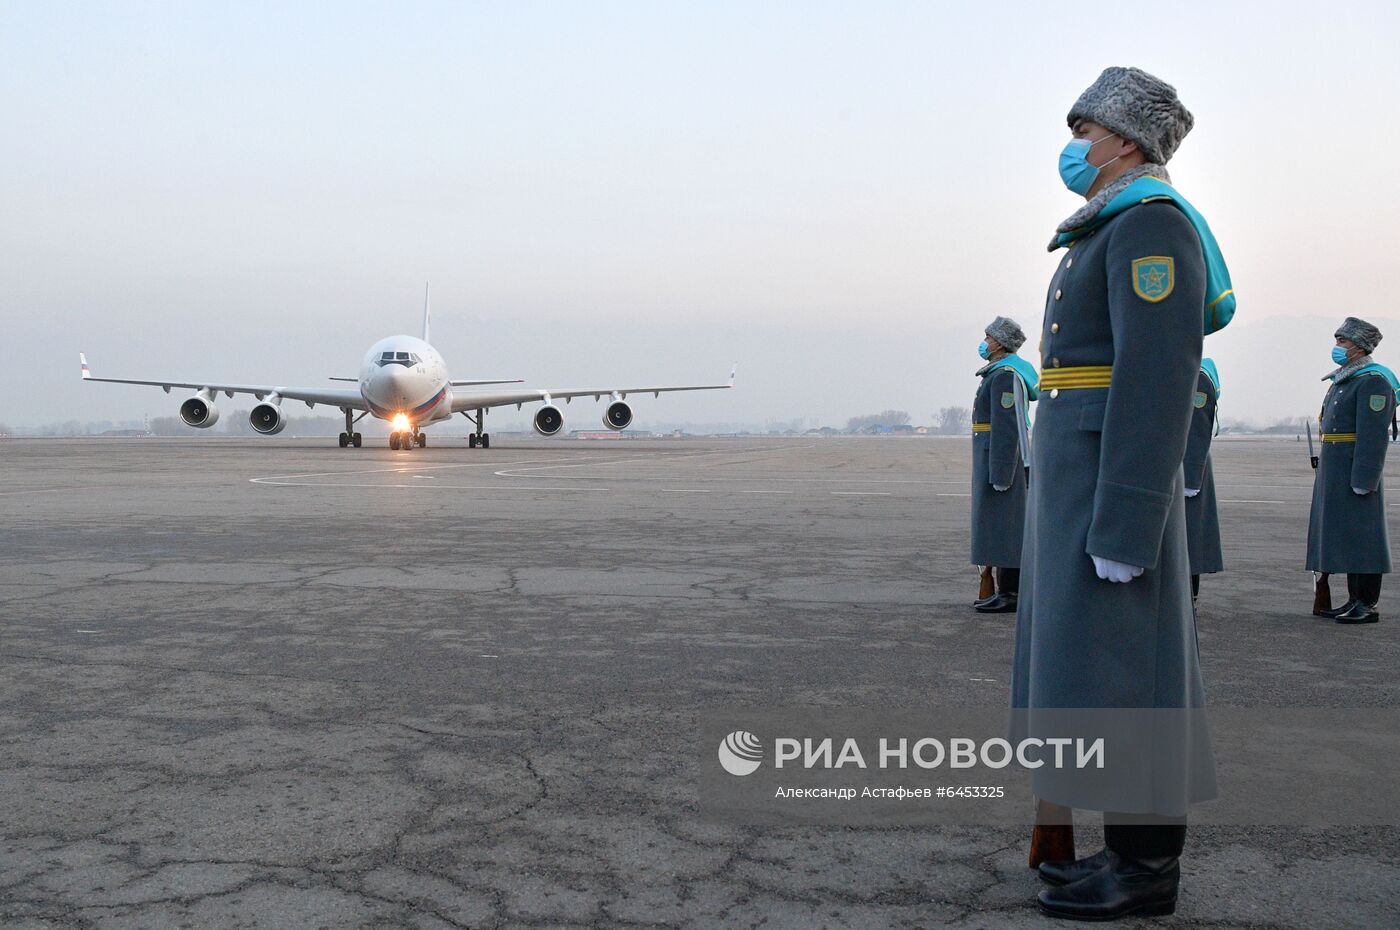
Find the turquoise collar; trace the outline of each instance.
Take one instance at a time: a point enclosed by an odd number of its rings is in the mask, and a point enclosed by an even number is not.
[[[1203,332],[1208,335],[1225,327],[1234,316],[1236,301],[1228,269],[1212,232],[1202,215],[1167,182],[1157,178],[1144,176],[1134,181],[1109,201],[1097,215],[1083,225],[1056,235],[1054,248],[1064,247],[1102,226],[1115,216],[1136,205],[1157,201],[1170,202],[1183,212],[1192,224],[1200,239],[1206,264],[1207,278],[1206,300],[1203,309]]]
[[[1011,368],[1021,379],[1026,389],[1028,401],[1037,401],[1039,394],[1039,375],[1034,365],[1012,352],[982,368],[982,374],[988,374],[1002,368]]]
[[[1387,367],[1375,362],[1370,362],[1352,373],[1335,381],[1339,383],[1367,374],[1375,374],[1383,376],[1389,383],[1393,391],[1397,392],[1397,398],[1400,399],[1400,379]]]

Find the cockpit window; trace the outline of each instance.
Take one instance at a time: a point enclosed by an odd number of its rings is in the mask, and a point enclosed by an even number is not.
[[[417,354],[401,351],[384,351],[376,362],[377,367],[395,364],[410,367],[421,364],[421,359]]]

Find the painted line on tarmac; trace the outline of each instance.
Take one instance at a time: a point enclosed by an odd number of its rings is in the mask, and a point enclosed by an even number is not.
[[[521,473],[624,464],[632,464],[637,462],[668,463],[673,460],[683,460],[722,455],[750,454],[775,451],[798,451],[785,447],[764,447],[744,451],[730,449],[696,452],[662,451],[652,455],[597,461],[582,461],[576,460],[550,464],[514,463],[493,473],[500,477],[515,477],[531,479],[542,479],[552,477],[571,480],[571,476],[557,476]],[[625,475],[589,475],[576,480],[592,480],[614,478],[622,480],[652,480],[663,481],[674,480],[674,476],[650,478],[635,478]],[[710,464],[711,468],[720,466]]]
[[[51,493],[65,493],[85,491],[118,489],[124,486],[114,485],[105,486],[90,486],[43,488],[16,490],[0,491],[0,496]]]
[[[427,485],[419,483],[351,483],[329,482],[282,482],[262,481],[263,485],[288,487],[321,488],[407,489],[425,491],[458,490],[519,491],[527,492],[548,491],[583,492],[610,492],[612,488],[602,487],[518,485],[491,484],[487,485],[467,485],[441,484]]]
[[[892,492],[864,491],[832,491],[831,494],[835,496],[891,496]]]
[[[398,474],[407,473],[409,469],[399,466],[383,468],[363,469],[255,477],[248,479],[250,483],[269,484],[285,484],[294,483],[289,479],[314,478],[376,474]],[[423,471],[460,468],[477,468],[501,466],[501,461],[493,462],[447,463],[436,465],[418,466],[415,471]],[[539,462],[549,460],[533,460]]]

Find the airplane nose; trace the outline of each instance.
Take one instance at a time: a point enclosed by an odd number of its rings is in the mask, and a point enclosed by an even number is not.
[[[405,367],[398,365],[387,365],[376,374],[374,381],[374,391],[384,405],[399,407],[405,405],[408,401],[410,373]]]

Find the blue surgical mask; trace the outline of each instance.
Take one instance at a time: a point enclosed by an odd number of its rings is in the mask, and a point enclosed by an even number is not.
[[[985,360],[990,358],[988,344],[985,339],[979,343],[978,349],[978,353],[981,358]]]
[[[1332,360],[1339,366],[1346,364],[1348,360],[1347,355],[1347,350],[1340,346],[1334,346],[1331,351]]]
[[[1086,139],[1072,139],[1066,144],[1059,157],[1059,173],[1066,187],[1078,195],[1085,196],[1092,187],[1102,168],[1117,160],[1119,156],[1099,167],[1088,162],[1087,156],[1092,147],[1117,134],[1110,134],[1092,142]]]

